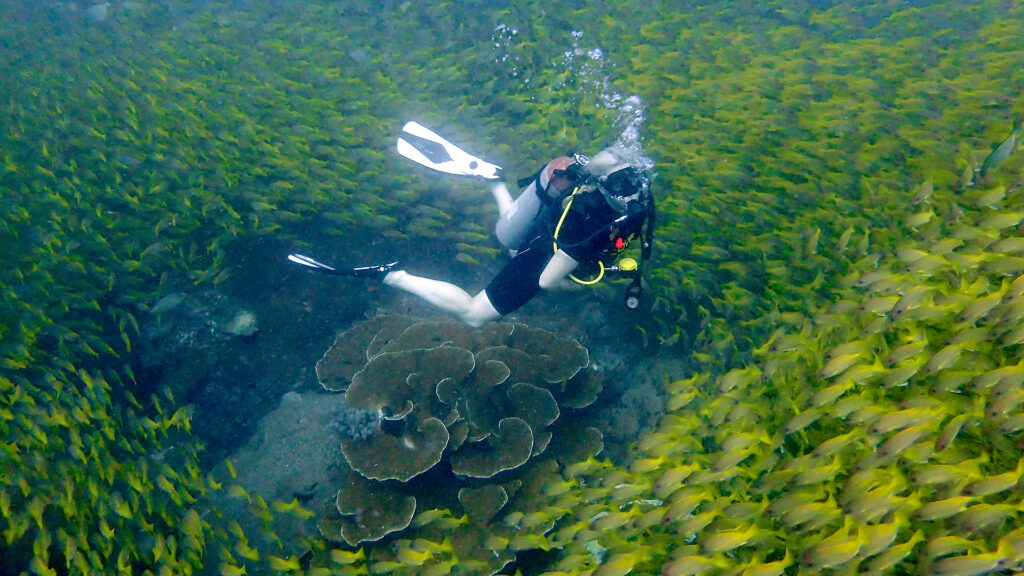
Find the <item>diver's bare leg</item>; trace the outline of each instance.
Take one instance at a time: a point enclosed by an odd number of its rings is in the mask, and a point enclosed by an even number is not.
[[[383,279],[383,283],[420,297],[429,303],[455,315],[462,321],[471,326],[478,327],[501,316],[493,307],[484,291],[472,296],[459,287],[449,283],[411,275],[403,270],[396,270],[388,273]]]

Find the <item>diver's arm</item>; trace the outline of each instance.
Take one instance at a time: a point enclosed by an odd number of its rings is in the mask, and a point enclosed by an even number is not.
[[[505,202],[504,197],[510,198],[507,188],[501,183],[492,186],[492,192],[499,203],[500,216],[495,226],[495,236],[504,247],[513,250],[519,247],[528,231],[533,221],[542,208],[542,203],[536,191],[536,183],[532,181],[519,197],[514,201]]]
[[[574,259],[562,250],[558,249],[555,253],[542,272],[539,281],[539,286],[544,290],[564,289],[575,285],[568,277],[578,266],[579,262]]]

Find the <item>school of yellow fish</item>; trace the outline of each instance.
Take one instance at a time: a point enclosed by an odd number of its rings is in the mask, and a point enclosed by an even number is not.
[[[185,398],[143,388],[132,373],[155,302],[180,286],[217,291],[237,268],[226,248],[236,243],[309,242],[312,227],[357,246],[380,238],[401,246],[452,247],[457,273],[495,265],[502,253],[488,243],[493,206],[450,191],[477,186],[437,181],[398,167],[393,134],[409,113],[430,120],[523,176],[547,153],[608,138],[615,110],[574,89],[580,74],[550,59],[599,47],[608,54],[607,80],[641,96],[646,104],[645,147],[658,162],[659,251],[647,278],[658,297],[650,338],[686,344],[682,323],[702,324],[695,355],[701,371],[667,378],[669,413],[624,467],[596,459],[566,465],[543,490],[551,506],[501,518],[508,527],[552,526],[546,533],[484,539],[487,550],[549,550],[550,574],[979,574],[1020,570],[1021,563],[1022,301],[1024,262],[1017,123],[1005,138],[1006,119],[1021,112],[1021,4],[995,2],[840,5],[713,2],[696,7],[670,2],[560,5],[531,1],[456,12],[450,3],[278,3],[272,13],[260,5],[214,0],[193,11],[154,1],[111,2],[104,22],[85,20],[77,3],[4,3],[3,73],[8,82],[0,136],[5,209],[0,220],[5,258],[0,280],[0,431],[0,556],[14,573],[368,573],[440,574],[478,571],[443,534],[464,519],[454,513],[416,520],[434,530],[428,537],[386,542],[392,560],[382,561],[369,549],[330,549],[323,541],[281,542],[274,522],[312,516],[297,500],[276,503],[202,471]],[[207,507],[208,495],[224,490],[264,532]],[[894,201],[891,189],[916,176],[931,178]],[[480,49],[502,29],[513,35],[496,50]],[[970,149],[983,140],[994,145],[984,161]]]
[[[567,553],[551,576],[593,568],[593,574],[660,573],[665,576],[696,574],[914,574],[963,576],[1021,569],[1024,564],[1024,453],[1018,435],[1024,428],[1024,321],[1024,246],[1020,235],[1024,213],[990,202],[997,195],[1006,206],[1019,204],[1021,182],[996,189],[966,187],[958,196],[964,208],[943,219],[910,218],[911,241],[844,279],[843,297],[813,314],[782,316],[779,327],[756,352],[756,361],[718,376],[702,373],[668,383],[670,411],[656,432],[640,441],[639,453],[626,472],[581,474],[577,482],[589,488],[596,515],[579,515],[581,532],[607,521],[608,502],[622,519],[614,532],[586,533],[579,543],[565,543]],[[924,213],[933,210],[919,189],[914,197]]]

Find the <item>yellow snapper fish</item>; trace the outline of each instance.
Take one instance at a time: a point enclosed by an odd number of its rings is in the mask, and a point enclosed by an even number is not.
[[[932,421],[942,413],[937,410],[924,407],[909,407],[893,412],[887,413],[869,427],[868,432],[874,435],[881,435],[898,430],[914,426],[918,426]]]
[[[1015,236],[1011,237],[1001,238],[986,246],[986,250],[999,253],[1014,254],[1024,253],[1024,237]]]
[[[911,309],[919,307],[926,298],[936,292],[935,288],[925,285],[919,285],[911,288],[904,293],[894,304],[889,313],[889,317],[893,320],[899,320]]]
[[[894,435],[879,446],[877,450],[877,457],[882,462],[886,462],[894,458],[916,443],[920,438],[926,434],[934,431],[935,427],[934,421],[924,424],[904,429]]]
[[[219,567],[220,573],[221,576],[245,576],[247,573],[245,566],[238,566],[226,562],[222,562]]]
[[[728,568],[732,566],[732,562],[728,560],[721,554],[707,557],[695,554],[688,556],[684,556],[670,561],[663,565],[661,572],[661,576],[693,576],[713,570],[720,570]]]
[[[593,573],[593,576],[624,576],[630,573],[635,565],[640,560],[637,553],[628,552],[614,555],[605,560]]]
[[[1016,469],[1002,474],[976,480],[965,487],[963,493],[969,495],[977,497],[983,497],[1005,491],[1015,487],[1024,475],[1024,457],[1019,462]]]
[[[1014,556],[1014,552],[1009,543],[1001,541],[998,548],[995,552],[952,556],[935,561],[932,565],[932,573],[944,576],[976,576],[989,573],[999,569]]]
[[[823,378],[832,378],[842,373],[854,365],[866,359],[867,354],[864,352],[854,352],[834,357],[825,364],[820,373]]]
[[[964,351],[969,348],[968,343],[962,342],[947,345],[935,353],[929,360],[925,367],[925,374],[933,375],[954,365]]]
[[[929,539],[925,546],[924,553],[926,557],[933,559],[944,557],[969,551],[974,552],[982,552],[984,549],[984,542],[980,543],[963,537],[958,535],[947,535],[943,536],[937,536]]]
[[[963,427],[970,418],[977,416],[969,413],[965,413],[956,415],[945,424],[936,440],[935,447],[936,451],[942,451],[948,448],[959,434]]]
[[[809,426],[826,414],[822,409],[812,408],[797,414],[783,427],[783,434],[788,435],[798,432]]]
[[[907,542],[892,546],[867,563],[865,573],[876,574],[884,573],[899,563],[912,553],[917,544],[924,541],[925,537],[922,530],[917,530]]]
[[[756,538],[761,537],[770,533],[754,524],[744,527],[738,527],[733,529],[720,531],[701,538],[700,543],[701,548],[705,553],[712,554],[721,552],[724,553],[746,545]]]
[[[885,365],[891,367],[901,363],[906,360],[915,357],[927,348],[927,341],[923,339],[920,340],[912,341],[894,348],[883,360]]]
[[[737,568],[730,573],[740,576],[781,576],[789,566],[793,564],[794,560],[791,550],[787,547],[783,559],[772,562],[763,562],[762,559],[755,557],[755,559]]]
[[[900,531],[909,526],[909,520],[905,512],[897,512],[891,522],[875,524],[860,524],[858,528],[860,532],[859,536],[862,542],[860,549],[856,557],[857,560],[863,560],[876,555],[889,548],[898,536]]]
[[[934,521],[949,518],[963,511],[970,505],[976,501],[976,498],[969,496],[956,496],[930,502],[924,504],[914,512],[913,517],[919,520],[926,521]]]
[[[1011,134],[1002,142],[987,156],[978,170],[975,177],[972,181],[972,185],[982,182],[988,175],[992,171],[996,169],[1005,162],[1016,148],[1021,129],[1020,125],[1015,118],[1012,128]]]
[[[999,503],[995,504],[990,504],[982,502],[969,507],[958,514],[954,521],[956,526],[972,535],[985,529],[1002,523],[1011,516],[1019,513],[1024,507],[1024,503],[1012,504]]]
[[[904,222],[907,227],[913,229],[917,229],[931,221],[935,216],[935,211],[929,209],[911,215],[906,218]]]
[[[1019,225],[1022,219],[1024,219],[1024,213],[1016,212],[1000,212],[986,217],[977,223],[978,227],[984,229],[1000,229],[1007,228]]]
[[[830,542],[823,542],[813,547],[805,553],[801,560],[801,568],[816,573],[841,566],[856,558],[864,542],[862,533],[858,532],[858,535],[852,538],[844,538]]]
[[[922,183],[912,198],[910,202],[914,205],[929,202],[934,192],[934,185],[931,180],[927,180]]]
[[[901,297],[892,295],[879,296],[866,300],[860,304],[857,310],[860,312],[873,314],[879,316],[888,316]]]

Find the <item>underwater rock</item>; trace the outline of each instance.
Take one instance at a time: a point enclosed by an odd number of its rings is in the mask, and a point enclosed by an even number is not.
[[[83,14],[86,20],[90,22],[103,22],[108,16],[110,4],[109,2],[104,2],[102,3],[95,4],[83,10]]]
[[[232,335],[244,337],[253,336],[258,330],[257,316],[252,312],[248,311],[242,311],[235,315],[225,328],[226,332]]]

